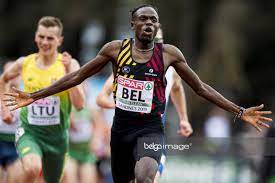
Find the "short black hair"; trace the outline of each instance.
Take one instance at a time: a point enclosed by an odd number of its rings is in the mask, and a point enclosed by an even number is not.
[[[144,4],[137,6],[131,10],[130,11],[131,15],[131,19],[133,19],[135,14],[137,11],[138,10],[145,7],[149,7],[153,8],[158,14],[158,12],[157,8],[152,5],[148,4]]]

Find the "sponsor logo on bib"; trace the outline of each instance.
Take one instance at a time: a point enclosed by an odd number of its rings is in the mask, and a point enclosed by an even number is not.
[[[136,80],[119,76],[118,79],[118,84],[116,96],[116,107],[127,111],[138,112],[146,113],[150,113],[151,111],[153,96],[154,85],[154,81],[148,81]]]

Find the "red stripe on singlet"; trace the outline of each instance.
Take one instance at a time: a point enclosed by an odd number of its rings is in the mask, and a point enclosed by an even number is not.
[[[157,44],[154,56],[156,61],[157,61],[158,66],[159,64],[160,70],[163,70],[164,66],[163,67],[163,62],[161,61],[161,57],[160,53],[161,55],[160,50],[158,44]]]
[[[166,98],[165,95],[165,88],[163,87],[160,89],[161,91],[162,102],[164,103]]]
[[[154,55],[156,54],[154,54],[151,60],[152,65],[154,70],[157,71],[159,71],[158,64],[156,63]]]

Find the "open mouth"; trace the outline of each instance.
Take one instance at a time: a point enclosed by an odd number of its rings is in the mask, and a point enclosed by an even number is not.
[[[47,47],[42,47],[44,46],[41,47],[39,48],[45,52],[51,49]]]
[[[148,28],[144,29],[144,32],[147,34],[151,34],[153,31],[151,27],[146,27]]]

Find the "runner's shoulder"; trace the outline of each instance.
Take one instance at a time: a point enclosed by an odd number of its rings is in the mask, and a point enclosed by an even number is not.
[[[163,52],[167,54],[172,55],[177,54],[182,52],[175,46],[170,44],[169,44],[163,44]]]
[[[165,55],[172,59],[173,60],[185,60],[183,53],[180,50],[180,49],[173,45],[169,44],[163,44],[163,51],[164,55]]]
[[[113,50],[119,50],[122,45],[122,40],[114,40],[110,42],[109,42],[104,45],[104,48],[110,50],[110,51]]]
[[[17,69],[21,69],[26,57],[25,56],[21,56],[23,57],[19,57],[16,61],[15,59],[14,66],[17,67]]]
[[[108,55],[115,58],[117,55],[122,45],[122,40],[113,40],[113,41],[106,43],[103,47],[100,52],[100,54],[104,55]]]

